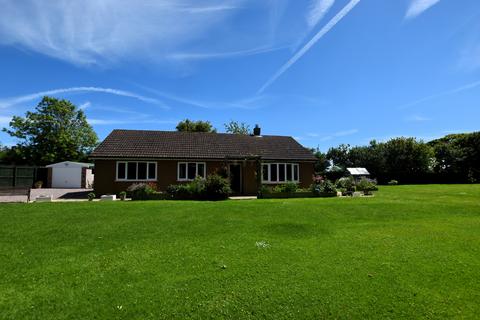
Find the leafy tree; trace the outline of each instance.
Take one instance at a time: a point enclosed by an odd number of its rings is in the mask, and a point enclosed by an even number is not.
[[[85,160],[88,155],[97,144],[98,138],[96,134],[88,123],[85,115],[83,111],[78,109],[71,102],[45,96],[37,106],[34,112],[27,111],[25,118],[17,116],[13,117],[10,123],[10,129],[3,128],[3,131],[19,140],[18,144],[10,150],[10,160],[19,163],[23,163],[40,165],[67,160],[78,161]]]
[[[344,168],[353,166],[352,165],[352,164],[349,157],[350,149],[350,145],[346,144],[342,144],[338,146],[339,147],[329,149],[326,155],[327,159],[332,161],[333,165]]]
[[[245,123],[240,123],[236,121],[231,120],[229,123],[225,123],[224,125],[226,133],[235,134],[250,135],[252,132],[249,125]]]
[[[176,127],[176,130],[180,132],[209,132],[214,133],[217,131],[216,130],[209,121],[194,121],[187,119],[184,120],[179,122]]]
[[[434,171],[442,182],[476,182],[480,181],[480,132],[475,132],[466,134],[452,134],[436,140],[429,142],[435,153],[436,161]]]
[[[422,182],[426,181],[429,173],[432,172],[433,168],[434,153],[432,147],[414,138],[407,138],[401,137],[390,140],[383,145],[384,151],[385,171],[382,177],[382,181],[398,180],[401,183]]]
[[[316,148],[312,148],[311,150],[314,155],[317,159],[316,163],[315,164],[315,172],[318,173],[324,173],[330,165],[330,163],[327,158],[325,154],[320,151],[318,147]]]

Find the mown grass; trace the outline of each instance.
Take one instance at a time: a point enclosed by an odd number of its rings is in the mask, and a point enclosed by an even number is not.
[[[382,187],[374,198],[265,200],[212,202],[180,202],[170,201],[146,202],[22,204],[0,205],[0,319],[228,319],[419,318],[477,318],[480,313],[480,185],[439,185]],[[256,246],[263,240],[270,246]]]

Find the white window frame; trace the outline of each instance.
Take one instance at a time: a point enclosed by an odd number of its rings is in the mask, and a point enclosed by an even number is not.
[[[271,184],[280,184],[290,182],[300,183],[300,171],[299,164],[297,163],[285,163],[281,162],[279,163],[273,162],[271,163],[262,163],[262,183]],[[272,182],[271,177],[271,167],[272,165],[276,165],[277,169],[277,180]],[[279,178],[280,178],[279,171],[280,165],[284,165],[284,173],[285,181],[280,181]],[[268,165],[268,180],[264,180],[263,177],[263,171],[264,165]],[[291,174],[292,180],[287,180],[287,165],[291,165]],[[295,167],[297,168],[297,178],[295,181],[294,177]]]
[[[206,178],[207,169],[206,162],[185,161],[184,161],[182,162],[178,162],[177,165],[177,181],[192,181],[195,179],[189,179],[188,176],[188,164],[194,163],[196,167],[196,171],[198,174],[198,168],[199,164],[203,165],[204,169],[204,178]],[[186,166],[186,174],[185,178],[180,178],[180,166],[181,164],[185,164]],[[197,174],[195,177],[196,177],[199,175]]]
[[[129,181],[127,182],[134,181],[157,181],[158,171],[158,166],[157,162],[147,161],[117,161],[116,164],[116,170],[115,174],[116,178],[116,181]],[[147,170],[146,175],[146,179],[138,179],[138,163],[145,163],[147,164],[146,168]],[[136,178],[134,179],[128,179],[128,164],[130,163],[136,163],[136,175],[135,173]],[[121,163],[125,164],[125,178],[122,178],[122,179],[118,177],[118,168]],[[155,166],[155,177],[153,178],[148,178],[149,176],[150,164],[154,164]]]

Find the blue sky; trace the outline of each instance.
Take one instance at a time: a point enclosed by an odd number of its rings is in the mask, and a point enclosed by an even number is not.
[[[262,126],[262,134],[294,135],[305,146],[327,149],[340,143],[365,144],[371,139],[384,140],[396,136],[414,136],[427,140],[451,133],[479,130],[480,108],[480,2],[476,0],[196,0],[145,1],[97,0],[74,1],[0,0],[0,82],[0,126],[6,126],[11,117],[33,109],[44,94],[68,99],[84,109],[91,124],[102,140],[113,128],[173,130],[180,119],[209,120],[221,132],[224,124],[232,119]],[[16,142],[1,132],[0,142],[6,146]]]

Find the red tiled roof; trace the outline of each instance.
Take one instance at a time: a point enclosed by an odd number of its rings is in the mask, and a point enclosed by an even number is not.
[[[201,133],[166,131],[126,130],[113,130],[107,137],[94,151],[90,158],[140,158],[163,159],[217,159],[259,157],[266,160],[283,160],[312,161],[316,159],[311,152],[291,137],[285,136],[255,136],[218,133]]]

